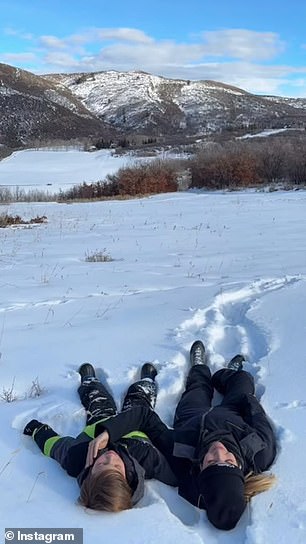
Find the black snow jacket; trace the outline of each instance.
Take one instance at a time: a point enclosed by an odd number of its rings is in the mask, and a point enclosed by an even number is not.
[[[212,442],[221,441],[228,449],[234,453],[245,475],[252,473],[258,474],[268,469],[272,464],[276,455],[276,442],[275,433],[267,415],[255,396],[251,394],[241,396],[239,407],[233,410],[226,406],[217,406],[211,409],[205,414],[189,420],[187,425],[175,431],[175,441],[173,455],[190,460],[189,471],[179,480],[179,493],[191,503],[197,505],[199,496],[197,477],[200,471],[200,463]]]
[[[121,457],[125,465],[127,480],[132,490],[132,501],[135,505],[144,494],[144,480],[154,478],[172,486],[177,486],[177,480],[165,456],[155,447],[144,433],[136,431],[132,421],[129,425],[129,409],[125,415],[127,429],[126,433],[120,425],[122,431],[118,437],[110,435],[109,445],[99,454],[108,449],[116,451]],[[116,425],[116,419],[121,417],[121,413],[86,427],[82,433],[75,438],[67,436],[62,438],[50,427],[44,424],[34,433],[33,438],[43,453],[59,462],[69,475],[76,478],[80,487],[91,469],[85,468],[88,446],[91,441],[110,426]],[[112,424],[108,424],[111,419]],[[166,429],[168,428],[161,422]]]
[[[264,410],[254,395],[242,395],[240,402],[239,410],[233,410],[224,406],[216,406],[204,415],[194,417],[186,423],[186,427],[172,430],[165,426],[156,413],[145,407],[135,407],[127,412],[123,412],[115,418],[110,418],[105,425],[111,440],[118,440],[122,434],[136,428],[146,433],[153,443],[167,458],[178,479],[179,494],[194,505],[198,504],[199,493],[197,487],[197,477],[200,471],[199,465],[211,442],[219,440],[231,446],[241,464],[244,474],[251,472],[257,474],[269,468],[275,459],[276,451],[276,443],[274,430]]]

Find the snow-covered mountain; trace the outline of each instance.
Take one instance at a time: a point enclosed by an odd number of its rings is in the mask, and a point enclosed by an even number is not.
[[[95,138],[117,141],[123,136],[162,137],[164,142],[184,141],[189,137],[196,137],[208,134],[242,129],[242,133],[251,128],[265,129],[306,126],[306,99],[297,99],[257,96],[235,87],[212,81],[175,80],[135,71],[127,72],[110,71],[91,73],[55,74],[40,76],[0,63],[0,143],[13,147],[27,146],[35,141],[66,140],[91,136]]]
[[[303,126],[306,121],[306,100],[284,99],[254,95],[238,88],[212,81],[173,80],[137,71],[126,72],[106,71],[93,73],[55,74],[46,76],[48,80],[52,79],[68,87],[90,111],[106,122],[127,132],[135,132],[156,135],[200,135],[225,129],[248,128],[255,125],[260,128],[291,126]]]
[[[107,133],[102,121],[93,114],[68,89],[53,83],[49,80],[26,71],[15,68],[5,64],[0,64],[0,143],[16,147],[31,143],[36,139],[42,141],[46,140],[78,138],[96,134]]]

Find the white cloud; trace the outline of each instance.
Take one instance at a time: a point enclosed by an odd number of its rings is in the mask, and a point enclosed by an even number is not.
[[[202,58],[203,54],[201,45],[177,44],[172,41],[165,41],[161,42],[154,42],[151,44],[143,44],[141,48],[130,44],[116,44],[108,46],[102,48],[99,54],[95,55],[98,62],[107,62],[111,64],[129,65],[133,64],[138,68],[145,65],[156,66],[160,67],[170,65],[181,64],[198,61]]]
[[[285,44],[280,39],[278,34],[270,32],[258,32],[242,29],[229,29],[223,30],[204,32],[202,35],[206,45],[204,54],[219,57],[223,57],[250,60],[269,60],[284,50]]]
[[[142,31],[137,29],[129,28],[112,28],[110,29],[103,29],[97,30],[97,37],[103,40],[109,40],[138,43],[137,44],[151,43],[154,41],[151,37],[147,35]]]
[[[278,34],[271,32],[257,32],[244,29],[230,29],[205,32],[193,37],[191,43],[179,43],[173,40],[156,40],[141,30],[133,28],[93,28],[64,37],[45,35],[32,40],[32,48],[38,59],[36,73],[114,70],[142,70],[167,77],[195,80],[204,79],[211,79],[228,83],[256,93],[279,93],[283,85],[294,84],[294,79],[306,72],[306,68],[297,68],[272,64],[273,59],[280,55],[285,46]],[[34,61],[33,53],[24,53],[24,63]],[[6,56],[7,62],[18,62],[8,52]],[[6,31],[13,33],[12,28]]]
[[[100,46],[102,52],[110,59],[123,54],[123,59],[127,58],[134,59],[150,55],[151,58],[162,59],[167,62],[174,63],[178,58],[182,62],[202,60],[214,57],[233,58],[243,60],[267,60],[272,58],[283,50],[284,45],[276,33],[258,32],[241,29],[233,29],[204,32],[192,43],[178,43],[172,40],[155,40],[139,29],[129,28],[93,28],[80,33],[61,38],[54,36],[41,36],[38,41],[40,45],[47,49],[60,50],[65,48],[73,50],[81,44],[94,44]]]
[[[20,31],[11,27],[6,27],[3,32],[4,32],[5,35],[10,36],[14,36],[19,38],[23,40],[28,40],[30,41],[34,39],[34,34],[21,31]]]
[[[131,28],[91,28],[82,33],[70,35],[62,38],[52,35],[40,36],[37,40],[39,46],[50,50],[65,49],[69,49],[73,50],[81,45],[88,44],[101,44],[108,41],[123,43],[130,43],[135,45],[153,43],[153,39],[140,30]]]
[[[53,67],[61,71],[66,71],[68,65],[70,70],[78,70],[80,64],[78,59],[72,55],[68,53],[62,52],[51,52],[44,56],[44,64],[49,67]]]
[[[172,40],[155,40],[140,30],[131,28],[106,29],[102,28],[92,28],[81,33],[61,38],[54,36],[41,36],[38,44],[45,49],[45,53],[65,50],[71,55],[76,55],[79,62],[81,70],[86,56],[86,64],[90,56],[90,64],[83,68],[89,70],[116,69],[122,70],[141,69],[165,74],[176,69],[176,77],[181,77],[180,73],[186,64],[191,65],[195,72],[202,71],[196,63],[205,63],[213,59],[235,59],[243,61],[271,59],[282,50],[284,46],[276,33],[269,33],[257,32],[241,29],[233,29],[205,32],[192,43],[178,43]],[[96,54],[90,51],[89,43],[100,48]],[[87,50],[81,49],[81,45],[87,44]],[[51,57],[55,60],[55,56]]]
[[[48,49],[63,49],[67,47],[67,45],[66,41],[55,36],[49,35],[44,35],[46,36],[41,36],[39,39],[39,45]]]
[[[38,60],[37,56],[33,53],[29,52],[24,52],[26,53],[10,53],[0,54],[0,58],[1,62],[8,63],[8,64],[15,63],[19,64],[20,63],[24,63],[33,62]]]

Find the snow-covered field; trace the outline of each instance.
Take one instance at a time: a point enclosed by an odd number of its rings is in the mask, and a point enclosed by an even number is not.
[[[41,149],[37,150],[27,150],[14,152],[12,155],[0,161],[0,188],[3,186],[13,189],[17,187],[25,191],[36,189],[43,190],[52,195],[61,189],[65,190],[76,184],[87,182],[103,181],[106,175],[114,173],[120,168],[130,164],[133,160],[132,156],[125,155],[121,156],[114,155],[112,151],[106,150],[102,150],[94,152],[87,152],[76,150],[48,150]]]
[[[306,493],[305,470],[306,432],[306,235],[306,192],[241,193],[180,193],[135,200],[79,204],[29,204],[5,206],[1,210],[27,218],[46,214],[48,224],[0,230],[0,348],[1,394],[10,390],[18,398],[11,404],[0,400],[0,514],[2,535],[4,527],[84,527],[84,543],[169,544],[304,544],[306,540]],[[86,511],[76,504],[78,489],[76,481],[68,476],[54,461],[44,457],[33,442],[21,433],[24,424],[33,417],[47,422],[61,433],[76,435],[86,422],[77,394],[79,379],[77,368],[82,362],[91,361],[111,389],[118,403],[144,361],[154,361],[159,369],[158,412],[170,426],[176,403],[183,389],[188,366],[188,349],[197,337],[206,343],[213,371],[220,368],[239,351],[248,357],[247,369],[255,376],[258,396],[274,422],[279,444],[279,454],[273,469],[278,479],[277,487],[253,499],[236,529],[227,533],[216,530],[207,522],[206,515],[178,497],[176,490],[157,482],[147,482],[145,498],[132,510],[117,514],[104,514]],[[114,259],[110,262],[85,262],[85,255],[104,250]],[[33,380],[43,388],[42,395],[36,398],[30,395]]]

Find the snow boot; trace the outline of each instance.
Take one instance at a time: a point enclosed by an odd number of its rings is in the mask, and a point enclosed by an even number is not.
[[[155,381],[155,377],[157,376],[157,370],[153,364],[151,363],[144,363],[141,369],[141,380],[144,379],[149,378],[153,381]]]
[[[190,349],[190,362],[191,366],[199,365],[203,365],[207,364],[207,358],[204,345],[200,340],[196,340],[192,345]]]
[[[89,363],[84,363],[79,367],[78,371],[81,376],[81,383],[93,381],[97,379],[96,376],[94,367]]]
[[[245,361],[245,357],[243,355],[239,354],[235,355],[230,361],[227,366],[227,368],[235,371],[239,371],[243,369],[243,362]]]

